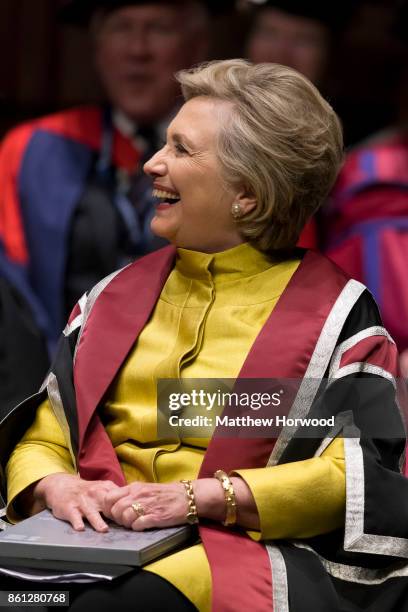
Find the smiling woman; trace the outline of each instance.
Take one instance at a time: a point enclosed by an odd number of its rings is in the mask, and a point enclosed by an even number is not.
[[[231,214],[232,203],[238,204],[242,215],[248,213],[255,205],[255,199],[247,195],[244,186],[227,187],[217,153],[217,140],[223,118],[230,110],[231,103],[207,97],[197,97],[186,103],[168,128],[168,142],[144,167],[146,173],[152,176],[156,193],[161,192],[165,194],[164,199],[171,199],[177,203],[167,202],[158,205],[151,226],[154,233],[181,247],[211,253],[235,246],[244,241]]]
[[[222,64],[210,63],[207,68],[180,72],[179,77],[186,103],[168,128],[168,144],[145,165],[145,171],[154,178],[156,188],[183,189],[188,195],[185,208],[179,205],[163,225],[153,220],[152,230],[183,247],[184,243],[167,232],[175,232],[176,215],[183,215],[182,225],[185,230],[193,222],[194,240],[198,240],[211,219],[213,236],[207,236],[208,244],[200,246],[207,252],[223,248],[249,240],[264,253],[294,247],[305,224],[325,199],[336,177],[343,156],[341,127],[336,114],[308,80],[296,72],[277,65],[261,64],[251,67],[251,79],[247,73],[248,64],[238,61],[228,73]],[[200,244],[192,244],[192,248],[199,248]],[[235,213],[231,216],[232,205]]]
[[[107,531],[106,518],[135,531],[187,523],[198,524],[200,540],[106,586],[76,589],[71,610],[111,610],[120,598],[121,610],[134,610],[135,600],[143,610],[212,610],[301,612],[386,611],[401,609],[407,604],[408,548],[408,480],[399,472],[405,445],[404,428],[395,395],[398,353],[380,318],[374,300],[362,284],[349,279],[323,256],[295,248],[300,231],[330,190],[342,160],[342,132],[334,111],[309,81],[294,70],[273,64],[253,65],[240,59],[207,64],[178,74],[186,102],[169,127],[165,146],[145,165],[159,199],[151,228],[173,244],[141,259],[103,280],[75,306],[61,341],[59,356],[41,392],[17,409],[33,419],[27,430],[16,432],[16,447],[7,458],[8,518],[13,521],[47,508],[80,531],[86,519],[97,531]],[[253,432],[235,427],[227,436],[222,424],[237,414],[226,407],[209,440],[206,422],[194,438],[184,437],[176,425],[171,435],[159,435],[157,382],[162,378],[201,379],[236,379],[234,394],[249,379],[258,396],[258,379],[296,380],[296,393],[284,395],[286,419],[271,431]],[[262,415],[276,420],[279,414],[272,403]],[[306,435],[295,428],[299,422],[311,424]],[[22,586],[12,580],[9,588]]]

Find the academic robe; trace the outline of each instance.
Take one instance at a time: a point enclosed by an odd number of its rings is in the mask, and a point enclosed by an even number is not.
[[[344,435],[347,498],[344,529],[301,541],[255,541],[242,531],[209,524],[201,525],[200,531],[212,572],[213,609],[221,612],[244,611],[249,609],[300,612],[304,610],[350,612],[365,609],[375,612],[403,610],[408,604],[408,482],[400,472],[405,445],[403,418],[404,403],[395,399],[397,380],[397,353],[394,342],[383,327],[374,301],[361,283],[349,279],[327,259],[313,252],[307,252],[252,347],[242,367],[237,384],[244,378],[274,378],[298,380],[299,384],[290,400],[290,418],[335,416],[335,426],[327,428],[319,438],[302,437],[296,427],[284,426],[277,437],[225,437],[216,429],[205,456],[199,477],[212,476],[215,470],[257,469],[320,455],[334,437]],[[40,392],[15,409],[0,426],[1,459],[3,467],[13,447],[32,420],[36,409],[47,393],[63,431],[80,475],[87,479],[110,479],[120,485],[126,484],[115,452],[98,415],[97,407],[151,313],[173,264],[175,253],[173,247],[166,247],[111,275],[100,283],[77,304],[61,339],[57,356]],[[366,384],[356,387],[360,379]]]
[[[73,217],[85,188],[88,177],[102,146],[103,122],[103,108],[90,106],[71,109],[37,119],[18,126],[7,134],[0,147],[0,275],[8,280],[24,297],[31,309],[37,325],[47,339],[52,353],[67,317],[64,313],[64,286],[70,243],[70,233]],[[131,141],[115,130],[113,135],[112,166],[133,173],[140,157]],[[117,263],[103,274],[110,272],[117,267]]]
[[[408,250],[408,134],[396,130],[377,135],[350,152],[340,173],[324,215],[323,235],[326,243],[322,251],[349,275],[365,284],[374,296],[379,306],[385,325],[395,340],[400,351],[408,349],[408,289],[406,261]]]

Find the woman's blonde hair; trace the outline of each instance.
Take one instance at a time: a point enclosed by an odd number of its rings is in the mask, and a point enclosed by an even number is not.
[[[326,198],[334,182],[343,158],[342,129],[337,115],[312,84],[296,70],[276,64],[252,64],[243,59],[210,62],[177,74],[185,101],[202,95],[231,103],[231,112],[224,115],[217,145],[218,155],[226,182],[231,186],[242,184],[256,199],[256,207],[237,222],[242,236],[260,250],[265,252],[294,247],[304,225]]]

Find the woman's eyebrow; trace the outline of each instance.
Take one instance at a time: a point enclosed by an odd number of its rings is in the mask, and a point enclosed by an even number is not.
[[[195,149],[196,147],[192,141],[186,136],[184,134],[178,133],[172,133],[174,134],[170,134],[170,137],[173,141],[182,143],[187,145],[190,149]]]

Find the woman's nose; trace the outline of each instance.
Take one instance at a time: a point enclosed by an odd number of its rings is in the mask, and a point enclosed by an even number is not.
[[[167,167],[163,155],[163,148],[157,152],[144,164],[143,169],[146,174],[150,176],[164,176],[167,172]]]

